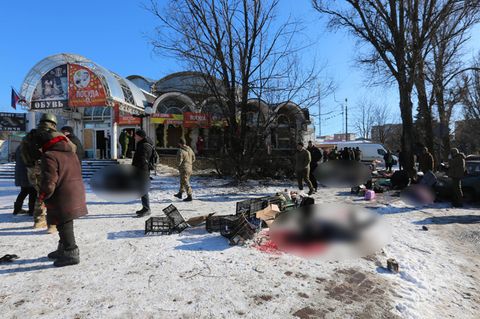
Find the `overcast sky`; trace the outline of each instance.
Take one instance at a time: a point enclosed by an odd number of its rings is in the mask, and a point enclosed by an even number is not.
[[[138,74],[155,79],[183,69],[176,61],[155,55],[147,39],[152,35],[157,22],[141,5],[146,1],[132,0],[92,0],[74,1],[52,0],[46,1],[26,0],[0,1],[0,73],[0,112],[14,111],[10,108],[11,85],[18,91],[25,76],[34,65],[45,57],[62,52],[80,54],[109,69],[125,77],[132,74]],[[324,21],[320,21],[319,15],[312,8],[309,0],[280,0],[278,15],[278,21],[292,17],[303,21],[305,29],[301,36],[314,44],[303,53],[304,57],[303,62],[309,64],[314,60],[325,65],[325,75],[334,79],[337,88],[335,94],[322,100],[322,113],[328,114],[323,117],[321,130],[322,134],[332,134],[344,131],[341,113],[341,105],[347,97],[349,110],[349,132],[354,131],[354,119],[358,111],[357,105],[362,99],[370,100],[389,108],[392,115],[392,121],[399,121],[397,88],[375,87],[366,87],[366,80],[370,75],[355,65],[355,39],[343,32],[332,33],[325,29]],[[473,40],[466,51],[466,57],[471,58],[480,47],[480,37],[476,31]],[[318,107],[311,107],[311,114],[318,115]],[[316,117],[315,124],[319,124]]]

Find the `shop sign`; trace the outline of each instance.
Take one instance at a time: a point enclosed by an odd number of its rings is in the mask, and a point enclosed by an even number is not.
[[[70,107],[85,107],[102,106],[107,105],[105,89],[99,77],[87,68],[76,64],[69,64],[69,68],[68,72],[69,82],[68,103]]]
[[[184,119],[183,123],[184,127],[189,128],[197,127],[200,128],[208,128],[210,125],[210,118],[208,114],[202,113],[185,112],[183,115],[184,115]]]
[[[0,113],[0,131],[25,131],[26,129],[26,114],[22,113]]]
[[[162,124],[169,125],[167,124],[179,125],[183,125],[184,118],[184,114],[168,114],[156,113],[151,116],[150,122],[156,124]]]
[[[31,110],[55,109],[62,108],[67,106],[68,96],[67,64],[53,68],[43,76],[42,76],[33,93],[31,103]]]
[[[142,118],[135,117],[122,109],[117,103],[115,103],[114,110],[114,118],[116,122],[120,125],[140,125],[141,123]]]

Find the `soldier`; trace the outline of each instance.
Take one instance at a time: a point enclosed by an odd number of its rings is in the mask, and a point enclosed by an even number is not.
[[[179,143],[179,149],[177,155],[178,167],[180,174],[180,188],[178,193],[173,196],[181,199],[184,191],[188,194],[184,201],[192,201],[192,189],[190,185],[190,178],[192,173],[193,167],[193,163],[196,159],[195,155],[193,151],[190,147],[186,145],[186,140],[182,137]]]
[[[140,129],[135,132],[136,150],[133,157],[132,162],[132,166],[136,167],[141,179],[142,183],[142,188],[144,188],[145,194],[142,194],[141,200],[142,204],[142,209],[136,212],[137,217],[142,217],[150,215],[150,205],[148,189],[150,174],[149,162],[151,157],[154,150],[153,141],[145,134],[147,133],[143,130]]]
[[[55,115],[46,113],[42,115],[39,123],[36,129],[32,130],[22,141],[21,148],[21,154],[27,168],[28,178],[30,182],[39,194],[42,175],[41,166],[42,148],[48,143],[56,138],[66,137],[64,135],[56,130],[57,119]],[[34,228],[42,228],[47,227],[46,210],[45,205],[37,199],[35,203],[34,216]],[[48,225],[48,232],[52,233],[56,232],[56,225]],[[74,151],[76,151],[76,147],[70,140],[69,143]]]
[[[453,192],[453,196],[452,205],[455,207],[463,207],[463,195],[461,187],[461,180],[464,176],[465,172],[465,155],[459,151],[456,147],[451,150],[451,158],[449,162],[448,176],[452,179]]]
[[[322,157],[322,153],[315,145],[314,146],[312,141],[310,141],[309,140],[307,149],[310,153],[311,157],[309,178],[315,191],[317,191],[318,187],[318,184],[316,179],[313,173],[318,166],[318,162],[321,161]]]
[[[311,182],[309,177],[310,173],[310,167],[311,157],[310,152],[303,147],[304,146],[302,142],[297,143],[297,151],[295,154],[295,170],[297,178],[299,190],[303,190],[303,182],[305,181],[309,188],[309,192],[308,195],[312,195],[314,192],[313,186]]]
[[[130,142],[130,137],[129,133],[125,128],[120,135],[119,138],[119,142],[122,148],[122,158],[126,158],[127,154],[128,147]]]

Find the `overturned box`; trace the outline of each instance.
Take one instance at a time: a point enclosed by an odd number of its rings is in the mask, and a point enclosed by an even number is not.
[[[215,215],[211,215],[207,217],[206,222],[206,229],[209,233],[214,232],[228,232],[232,230],[236,222],[240,217],[241,216],[235,215],[223,215],[219,216]]]
[[[170,205],[162,210],[167,217],[150,217],[145,223],[145,235],[150,234],[160,234],[162,235],[171,234],[175,232],[180,233],[185,229],[189,227],[185,220],[178,210],[174,205]]]

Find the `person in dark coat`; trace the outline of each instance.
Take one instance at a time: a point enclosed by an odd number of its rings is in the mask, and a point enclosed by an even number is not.
[[[77,158],[75,151],[75,146],[70,143],[67,137],[61,135],[53,138],[42,146],[42,153],[41,164],[42,172],[40,185],[39,200],[44,202],[47,208],[47,222],[52,225],[57,225],[60,240],[56,251],[49,254],[48,258],[55,259],[54,266],[59,267],[77,264],[80,262],[79,250],[75,240],[73,224],[73,220],[85,215],[88,213],[86,204],[85,189],[82,178],[80,163]]]
[[[451,151],[451,159],[449,160],[449,164],[448,175],[452,180],[453,193],[452,204],[455,207],[463,207],[463,194],[462,190],[461,181],[465,174],[465,167],[466,169],[465,158],[466,158],[464,154],[459,152],[458,148],[452,148]]]
[[[384,156],[385,165],[386,169],[388,172],[392,172],[393,164],[394,159],[393,158],[392,154],[389,149],[386,154]]]
[[[153,153],[154,147],[154,143],[150,138],[146,136],[146,132],[143,130],[136,130],[134,138],[137,143],[136,148],[132,162],[132,167],[133,165],[137,169],[144,186],[146,189],[146,193],[142,195],[141,199],[142,205],[142,209],[136,212],[137,216],[141,217],[150,215],[150,210],[148,189],[148,185],[150,176],[150,172],[149,163]]]
[[[327,162],[329,159],[329,154],[327,150],[325,148],[323,151],[323,162]]]
[[[432,155],[429,151],[427,147],[424,147],[418,159],[419,167],[419,171],[421,171],[425,174],[430,171],[433,171],[434,165],[434,159]]]
[[[315,146],[314,146],[312,141],[309,141],[308,144],[307,150],[309,151],[311,155],[310,170],[309,177],[315,191],[317,191],[318,185],[317,181],[313,173],[318,166],[318,162],[321,161],[322,157],[322,152]]]
[[[77,136],[75,136],[73,132],[73,128],[70,126],[65,126],[61,128],[61,132],[66,136],[67,136],[70,141],[74,144],[76,145],[76,154],[78,158],[80,163],[81,163],[84,158],[85,153],[84,150],[83,146],[80,140]]]
[[[356,147],[354,150],[354,157],[355,161],[356,161],[360,162],[362,157],[362,152],[359,147]]]
[[[27,168],[25,164],[21,155],[21,146],[18,146],[15,153],[15,185],[22,188],[18,195],[14,204],[14,208],[13,215],[22,214],[28,214],[32,216],[34,212],[35,206],[35,202],[37,197],[37,193],[35,189],[29,181],[28,177]],[[23,203],[27,195],[29,196],[28,211],[22,210]]]
[[[399,150],[397,152],[398,156],[399,168],[399,170],[402,170],[403,167],[405,167],[405,156],[403,151]]]

